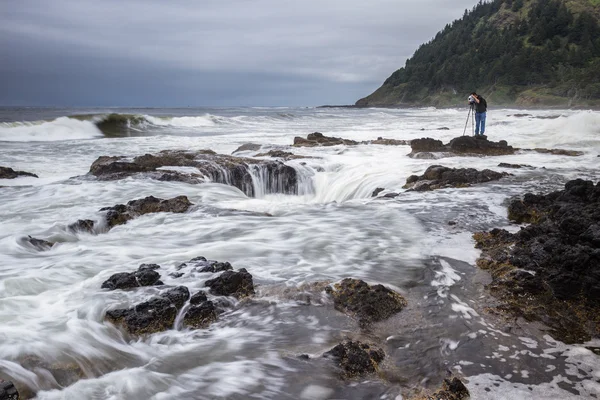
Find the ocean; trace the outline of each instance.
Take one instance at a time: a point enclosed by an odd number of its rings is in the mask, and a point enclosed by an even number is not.
[[[418,159],[407,157],[411,146],[353,145],[290,148],[295,138],[315,132],[358,141],[431,137],[445,142],[464,133],[468,109],[276,108],[90,109],[0,108],[0,165],[39,175],[0,181],[0,376],[41,399],[406,399],[419,388],[435,389],[450,372],[462,378],[474,399],[567,399],[600,398],[600,358],[587,348],[600,346],[600,341],[570,346],[554,340],[539,324],[519,320],[511,331],[499,317],[485,311],[495,301],[484,288],[490,278],[474,264],[480,252],[474,248],[472,233],[499,227],[515,232],[520,226],[509,223],[506,207],[510,198],[529,192],[546,193],[561,189],[572,178],[600,181],[600,111],[489,109],[486,133],[489,139],[521,148],[560,148],[584,152],[579,157],[525,152],[507,156]],[[195,294],[210,276],[177,279],[170,275],[182,263],[199,256],[228,263],[252,273],[257,294],[228,308],[208,329],[184,329],[179,319],[170,330],[140,337],[128,335],[103,319],[107,310],[132,306],[159,292],[156,287],[108,291],[100,285],[114,273],[134,271],[141,264],[157,264],[165,286],[185,285]],[[269,193],[259,177],[253,180],[255,197],[250,197],[236,187],[209,181],[199,184],[134,178],[100,182],[85,176],[98,156],[137,156],[169,149],[208,150],[229,155],[246,142],[261,145],[261,151],[282,150],[307,157],[284,162],[298,171],[298,194]],[[331,283],[349,277],[382,284],[404,295],[409,305],[396,316],[365,329],[339,311],[317,283]],[[163,199],[184,195],[195,205],[188,213],[149,213],[101,234],[73,233],[66,226],[79,219],[101,219],[100,209],[151,195]],[[434,165],[506,171],[513,174],[496,182],[426,192],[404,192],[405,179]],[[330,361],[320,356],[347,337],[377,344],[387,355],[377,375],[342,381]],[[48,372],[53,368],[31,367],[32,356],[69,376],[67,385]],[[49,251],[39,251],[26,241],[28,235],[56,243]],[[401,194],[394,198],[371,197],[377,188]],[[527,168],[504,170],[498,163],[528,164]],[[246,149],[234,155],[254,158],[258,152]]]

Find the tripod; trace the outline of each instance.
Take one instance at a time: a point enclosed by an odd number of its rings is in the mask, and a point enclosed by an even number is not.
[[[463,134],[463,137],[466,133],[466,131],[468,124],[469,120],[471,120],[472,125],[473,137],[475,134],[475,125],[474,118],[475,120],[474,104],[470,104],[470,107],[467,118]]]

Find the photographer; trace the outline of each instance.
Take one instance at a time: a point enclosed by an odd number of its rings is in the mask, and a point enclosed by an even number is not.
[[[475,136],[484,136],[485,132],[486,115],[487,109],[487,104],[486,100],[475,92],[470,95],[468,100],[470,105],[475,108]]]

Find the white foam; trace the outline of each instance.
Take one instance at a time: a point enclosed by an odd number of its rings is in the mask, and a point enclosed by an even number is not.
[[[16,123],[0,123],[0,141],[22,142],[43,141],[54,141],[75,140],[90,139],[103,136],[102,132],[90,121],[83,121],[66,117],[61,117],[51,121],[26,122]]]

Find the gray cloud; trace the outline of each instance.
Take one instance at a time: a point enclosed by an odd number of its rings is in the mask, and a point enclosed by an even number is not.
[[[286,0],[176,0],[172,1],[150,0],[3,0],[0,4],[0,50],[5,60],[0,66],[0,105],[110,105],[121,106],[254,105],[294,105],[349,104],[375,89],[412,54],[419,44],[429,39],[447,23],[461,16],[465,8],[471,8],[477,0],[373,0],[366,2],[331,0],[294,2]]]

